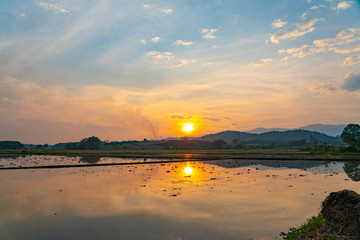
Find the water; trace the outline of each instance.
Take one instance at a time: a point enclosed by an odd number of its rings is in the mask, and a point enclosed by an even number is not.
[[[349,189],[360,192],[359,163],[292,161],[272,161],[222,160],[218,161],[166,163],[114,166],[102,166],[82,168],[0,170],[0,239],[170,239],[174,240],[193,239],[280,239],[279,233],[288,231],[289,227],[298,226],[308,218],[318,213],[321,202],[330,192],[345,189]],[[22,159],[3,158],[0,162],[4,167],[11,162],[13,167],[18,164],[31,166],[35,160],[42,163],[49,161],[49,156],[33,156]],[[71,158],[58,156],[48,165],[58,164],[62,165]],[[126,162],[127,159],[104,158],[99,161]],[[185,167],[189,167],[193,170],[185,173]],[[128,160],[142,162],[143,158]],[[80,159],[75,159],[74,163],[78,163]]]

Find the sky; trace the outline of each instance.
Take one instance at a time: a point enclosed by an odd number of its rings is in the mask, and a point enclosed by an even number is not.
[[[244,131],[259,127],[276,128],[294,128],[316,123],[329,124],[360,123],[360,1],[336,0],[171,0],[0,0],[0,140],[17,140],[25,143],[50,144],[80,140],[92,136],[111,141],[154,139],[170,137],[195,136],[227,130]],[[194,123],[194,131],[187,134],[181,131],[182,123]]]

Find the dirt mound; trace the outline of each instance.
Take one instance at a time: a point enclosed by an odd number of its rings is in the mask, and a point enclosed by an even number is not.
[[[326,220],[326,225],[323,231],[329,234],[333,234],[341,237],[344,239],[360,239],[360,195],[353,191],[347,190],[342,190],[342,191],[330,193],[328,197],[322,202],[322,206],[321,213]]]

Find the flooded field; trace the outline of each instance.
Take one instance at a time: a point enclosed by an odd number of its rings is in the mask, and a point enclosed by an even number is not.
[[[146,164],[114,166],[103,166],[50,169],[21,169],[0,171],[0,239],[170,239],[174,240],[199,239],[283,239],[278,235],[291,227],[300,225],[308,218],[318,213],[321,202],[330,192],[345,189],[349,189],[360,193],[360,162],[332,162],[248,160],[225,160],[193,162],[155,163],[145,159],[129,159],[111,158],[85,159],[78,157],[44,156],[28,156],[14,158],[4,157],[0,159],[0,168],[26,166],[48,165],[85,164],[89,163],[146,162]]]

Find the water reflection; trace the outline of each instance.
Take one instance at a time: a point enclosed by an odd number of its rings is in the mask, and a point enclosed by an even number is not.
[[[70,169],[16,170],[0,172],[0,239],[245,239],[272,239],[289,227],[298,225],[310,216],[316,214],[321,202],[329,192],[340,190],[345,188],[360,192],[359,183],[352,181],[344,181],[349,173],[355,172],[355,164],[331,163],[326,166],[323,164],[312,167],[307,163],[297,168],[286,168],[286,163],[280,162],[281,168],[265,166],[260,162],[255,161],[251,164],[241,161],[210,161],[208,162],[190,162],[151,164],[124,166],[78,168]],[[236,166],[243,164],[247,166]]]
[[[99,162],[100,161],[100,157],[96,156],[82,156],[80,159],[81,162],[83,162],[91,164],[95,164]]]

